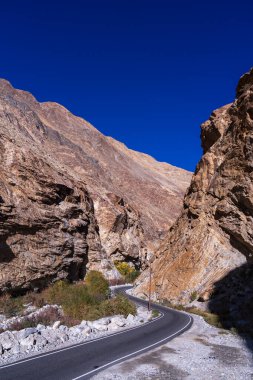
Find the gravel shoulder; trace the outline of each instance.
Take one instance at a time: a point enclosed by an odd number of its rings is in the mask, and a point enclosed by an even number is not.
[[[253,380],[253,359],[252,352],[253,342],[247,344],[243,339],[224,330],[208,325],[201,316],[192,315],[194,322],[190,330],[159,348],[109,368],[94,376],[92,380],[144,380],[142,379],[157,380],[163,379],[170,380],[194,380],[198,379],[205,380],[213,379],[236,380]]]

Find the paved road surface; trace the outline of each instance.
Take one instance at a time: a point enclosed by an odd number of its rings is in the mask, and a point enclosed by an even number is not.
[[[0,367],[0,380],[67,380],[88,379],[101,370],[111,365],[115,364],[159,346],[165,343],[190,328],[192,322],[192,318],[186,314],[157,305],[151,305],[162,313],[160,317],[144,325],[119,332],[88,342],[81,343],[76,345],[42,354]],[[131,296],[129,298],[143,305],[147,306],[147,302]]]

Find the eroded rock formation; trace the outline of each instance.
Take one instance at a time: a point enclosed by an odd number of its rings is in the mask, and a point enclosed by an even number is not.
[[[164,163],[159,163],[149,156],[129,150],[123,144],[104,136],[86,121],[73,115],[63,107],[55,103],[40,103],[29,93],[14,89],[6,80],[0,80],[0,159],[1,163],[0,182],[0,289],[19,290],[40,287],[52,280],[62,278],[78,279],[84,275],[86,268],[102,269],[107,274],[112,269],[114,260],[127,260],[137,267],[144,267],[146,251],[155,245],[179,214],[183,196],[192,174]]]
[[[39,135],[41,126],[37,117],[20,100],[0,95],[0,160],[1,164],[0,183],[0,289],[5,290],[17,291],[40,287],[53,279],[68,278],[75,280],[84,275],[89,253],[89,261],[99,260],[101,249],[96,221],[94,214],[92,201],[83,182],[78,181],[61,168],[57,162],[48,157],[42,144],[37,144],[32,132]]]
[[[252,262],[253,248],[253,69],[240,79],[237,89],[236,100],[231,104],[225,106],[213,112],[209,120],[201,125],[201,135],[204,154],[198,164],[190,186],[184,200],[184,209],[182,214],[173,226],[157,252],[157,257],[152,264],[153,276],[152,290],[154,296],[160,299],[168,299],[180,302],[188,302],[193,292],[203,299],[208,299],[213,290],[215,284],[234,269]],[[148,273],[144,272],[139,281],[139,285],[136,290],[137,294],[147,294],[148,288]]]

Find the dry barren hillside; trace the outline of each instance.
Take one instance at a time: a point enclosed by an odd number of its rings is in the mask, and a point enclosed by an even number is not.
[[[52,102],[40,103],[28,92],[14,89],[8,81],[0,80],[0,155],[1,163],[0,186],[0,242],[2,249],[0,255],[0,287],[4,289],[25,288],[41,286],[52,279],[68,277],[74,279],[82,277],[87,267],[101,269],[106,273],[110,272],[114,260],[127,260],[137,267],[145,266],[146,251],[156,246],[180,213],[183,196],[190,182],[191,173],[164,163],[159,163],[150,156],[130,150],[122,144],[109,137],[103,135],[90,124],[81,118],[75,116],[62,106]]]
[[[235,310],[236,299],[238,295],[241,305],[244,296],[249,311],[250,298],[253,301],[252,276],[253,234],[253,69],[248,73],[242,76],[238,83],[235,101],[213,112],[208,121],[202,124],[201,129],[203,156],[198,164],[190,186],[184,200],[184,209],[182,215],[173,226],[157,252],[157,257],[152,265],[153,269],[153,291],[157,298],[173,300],[179,302],[188,302],[193,296],[206,301],[216,294],[220,293],[220,304],[227,305],[227,309]],[[146,270],[141,276],[136,290],[137,294],[147,294],[148,288],[148,274]]]

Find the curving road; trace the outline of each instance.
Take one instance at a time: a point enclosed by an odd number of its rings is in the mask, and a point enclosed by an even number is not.
[[[105,368],[155,348],[165,343],[186,331],[192,324],[192,319],[189,315],[165,307],[152,304],[152,307],[160,311],[160,316],[156,319],[143,325],[112,334],[108,336],[89,341],[35,356],[7,365],[0,367],[0,379],[5,380],[78,380],[89,379],[98,372]],[[147,302],[138,298],[128,295],[130,299],[137,303],[147,306]]]

